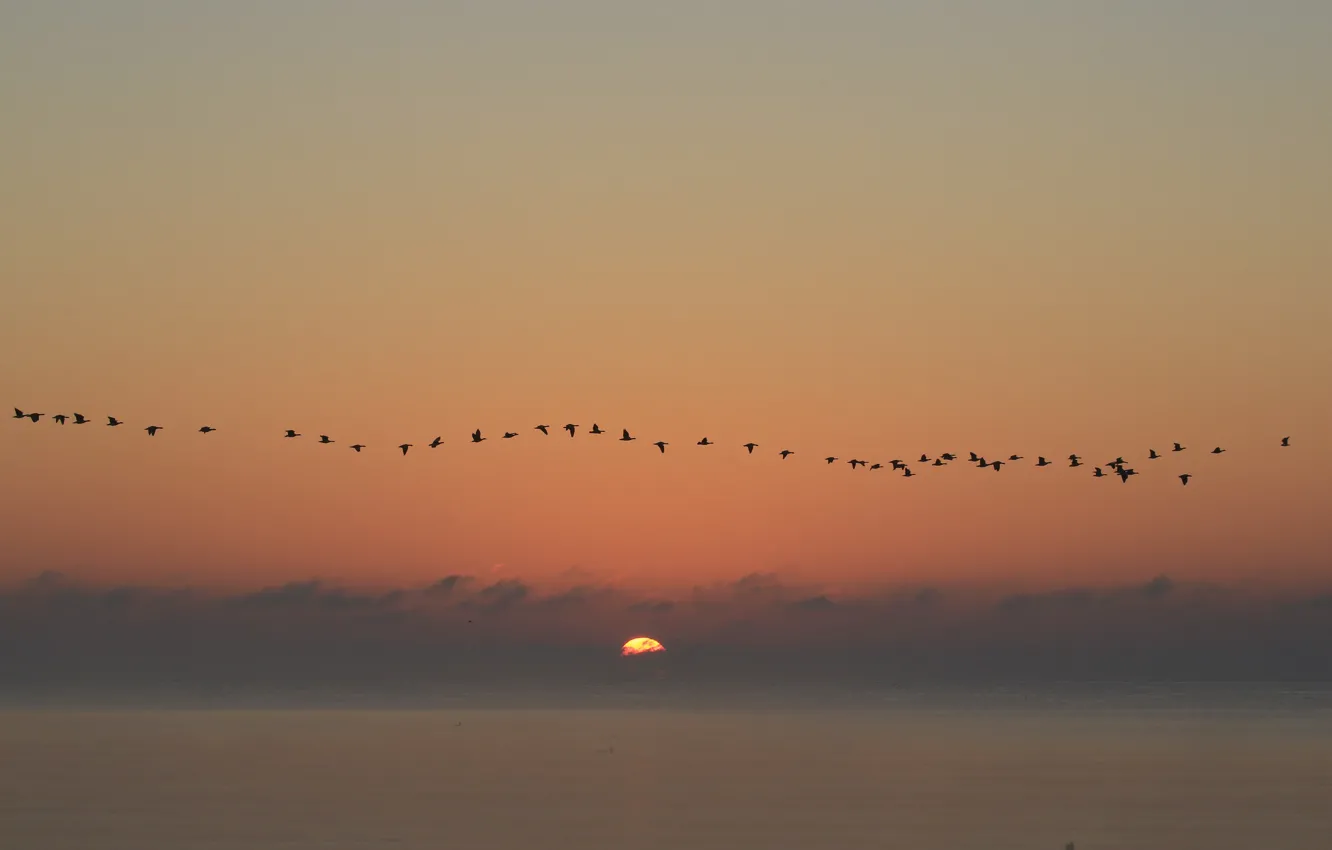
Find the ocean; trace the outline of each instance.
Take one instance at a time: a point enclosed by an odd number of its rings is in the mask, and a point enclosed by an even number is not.
[[[886,691],[870,694],[609,694],[477,693],[381,700],[361,695],[176,699],[147,696],[96,701],[8,699],[0,711],[0,848],[7,850],[301,850],[308,848],[432,848],[676,850],[763,848],[902,848],[906,850],[1060,850],[1073,841],[1077,850],[1321,850],[1332,847],[1332,691],[1243,685],[1206,689],[1103,687],[1066,692],[1008,690]]]

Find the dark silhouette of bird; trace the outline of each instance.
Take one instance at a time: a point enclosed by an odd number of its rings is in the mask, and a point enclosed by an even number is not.
[[[427,446],[433,449],[438,448],[442,443],[442,437],[437,435]]]
[[[929,465],[939,467],[946,465],[942,458],[937,458]]]
[[[61,425],[65,424],[65,423],[68,418],[65,414],[58,414],[53,416],[52,415],[52,419]]]
[[[660,449],[659,450],[663,455],[667,445],[670,445],[664,441],[658,441],[652,444]]]
[[[906,468],[905,462],[900,459],[894,459],[889,462],[893,470],[898,470]]]
[[[1220,454],[1225,452],[1225,449],[1218,446],[1212,450],[1211,454]]]
[[[285,438],[295,438],[303,436],[292,429],[287,429],[285,433]]]
[[[16,408],[15,409],[15,416],[12,418],[19,419],[26,418],[30,419],[33,423],[37,423],[40,418],[46,414],[40,413],[27,413]]]
[[[109,415],[108,418],[107,427],[113,427],[118,426],[123,424],[123,422]]]
[[[751,442],[742,445],[747,449],[749,454],[753,453],[754,448],[758,447],[758,444]]]
[[[1068,459],[1070,462],[1070,466],[1075,468],[1082,465],[1081,457],[1075,454],[1068,455]]]
[[[969,462],[978,462],[981,458],[973,451],[969,453]]]
[[[1024,459],[1024,457],[1015,454],[1009,456],[1009,462],[1015,462]]]
[[[326,435],[320,435],[318,443],[323,444],[329,444],[335,442]]]
[[[701,446],[706,446],[713,445],[706,436],[695,444]]]
[[[74,412],[74,424],[79,425],[86,424],[90,421],[80,413]]]
[[[1122,466],[1126,463],[1121,455],[1114,460],[1105,464],[1107,466],[1113,468],[1117,468]]]
[[[1038,467],[1043,467],[1051,464],[1052,463],[1042,456],[1038,456],[1038,460],[1035,465]]]
[[[478,443],[488,438],[483,437],[479,428],[472,433],[471,437],[472,443]]]
[[[538,425],[533,428],[542,432],[543,434],[548,436],[549,432],[548,429],[549,425]]]
[[[408,453],[409,448],[413,446],[413,444],[400,444],[398,447],[400,448],[404,456]]]
[[[829,456],[825,458],[825,459],[828,464],[832,464],[838,460],[838,458],[833,456]]]
[[[519,435],[515,432],[505,432],[502,436],[503,439],[511,439]]]
[[[977,468],[985,468],[990,465],[984,456],[976,458],[976,464]]]
[[[1191,474],[1180,474],[1179,477],[1182,483],[1186,487],[1189,481],[1192,476]]]
[[[1138,474],[1134,469],[1121,466],[1117,471],[1117,472],[1121,478],[1122,482],[1126,483],[1129,477]]]
[[[1175,452],[1180,452],[1185,450],[1186,448],[1179,443],[1174,441],[1172,451]]]
[[[920,463],[928,463],[930,460],[926,454],[922,453],[918,461]]]
[[[569,432],[571,438],[575,435],[575,431],[578,426],[575,424],[570,423],[563,426],[563,429]]]
[[[1094,468],[1093,476],[1099,478],[1105,476],[1100,466]]]
[[[952,461],[956,459],[956,455],[952,453],[944,453],[939,456],[945,461]]]
[[[989,465],[997,472],[1000,471],[1001,468],[1006,462],[1000,460],[996,460]]]
[[[779,454],[784,461],[789,455],[794,453],[792,450],[782,450]]]
[[[1159,459],[1160,455],[1153,449],[1149,449],[1149,454],[1148,459]]]
[[[912,472],[909,467],[903,467],[903,477],[912,477],[915,473]]]
[[[623,429],[622,436],[619,441],[632,441],[637,438],[631,436],[627,428]]]
[[[154,426],[148,426],[144,429],[150,437],[155,435],[157,431],[162,429],[163,426]]]
[[[1290,437],[1286,436],[1281,439],[1280,447],[1290,447]]]
[[[882,464],[878,463],[874,463],[868,467],[870,471],[871,470],[882,469]]]
[[[591,434],[600,434],[605,433],[595,422],[589,432]]]
[[[27,414],[19,408],[14,408],[14,419],[22,419],[27,417]]]
[[[358,453],[360,453],[365,446],[361,444],[352,444],[349,448]]]
[[[217,430],[217,429],[211,426],[204,425],[198,431],[205,434],[213,432]]]
[[[858,464],[863,466],[867,464],[865,461],[853,458],[847,462],[851,465],[853,470],[855,469]]]

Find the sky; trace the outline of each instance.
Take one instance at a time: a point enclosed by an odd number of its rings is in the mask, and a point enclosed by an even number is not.
[[[88,427],[8,419],[0,432],[0,586],[15,594],[46,572],[95,594],[125,587],[237,597],[312,580],[370,595],[428,587],[452,574],[553,599],[573,588],[608,588],[636,604],[768,576],[836,604],[928,587],[998,595],[1139,587],[1154,579],[1322,597],[1332,563],[1331,484],[1319,454],[1332,422],[1331,160],[1332,9],[1319,2],[928,3],[296,2],[66,2],[4,4],[0,20],[0,387],[12,407],[95,417]],[[822,463],[824,455],[884,462],[946,452],[1025,457],[998,474],[958,464],[912,477]],[[1125,484],[1064,465],[1072,451],[1094,464],[1122,455],[1143,474]],[[613,433],[541,436],[531,426],[569,422]],[[543,627],[562,640],[581,628],[568,616]],[[1178,439],[1188,451],[1146,461]]]

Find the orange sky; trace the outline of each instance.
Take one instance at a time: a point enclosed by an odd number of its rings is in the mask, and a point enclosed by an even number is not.
[[[629,11],[574,4],[556,21],[534,5],[522,13],[381,11],[336,2],[318,22],[285,11],[157,10],[136,29],[98,10],[0,12],[0,105],[11,128],[0,140],[0,384],[6,405],[99,417],[86,428],[6,420],[0,431],[0,583],[54,568],[90,581],[255,586],[311,576],[395,586],[460,573],[556,582],[572,568],[621,584],[672,589],[761,572],[838,584],[973,581],[1117,584],[1164,572],[1183,579],[1323,580],[1332,556],[1332,485],[1320,459],[1332,412],[1329,118],[1316,104],[1332,82],[1326,12],[1305,6],[1267,15],[1216,5],[1205,33],[1162,11],[1001,14],[977,5],[971,28],[939,13],[815,7],[772,11],[768,28],[746,27],[744,8]],[[974,450],[989,455],[1128,457],[1144,475],[1125,485],[1064,468],[932,469],[911,480],[818,462],[826,454],[876,461]],[[632,428],[638,442],[532,432],[534,423]],[[1175,439],[1191,449],[1152,463],[1140,458]],[[464,442],[476,426],[493,436],[479,447]]]

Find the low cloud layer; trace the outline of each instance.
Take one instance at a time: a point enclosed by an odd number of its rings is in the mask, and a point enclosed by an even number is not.
[[[874,590],[789,585],[773,574],[752,574],[669,598],[643,595],[581,577],[579,585],[537,588],[521,580],[449,575],[423,586],[361,590],[310,579],[225,595],[190,588],[92,587],[58,574],[44,573],[0,592],[0,683],[102,679],[223,682],[268,677],[328,682],[484,676],[498,680],[580,669],[594,676],[617,669],[616,647],[629,636],[648,633],[666,643],[671,677],[787,682],[826,678],[859,685],[907,680],[1104,679],[1332,680],[1332,594],[1179,584],[1164,575],[1121,586],[1000,593],[974,588],[899,587]]]

